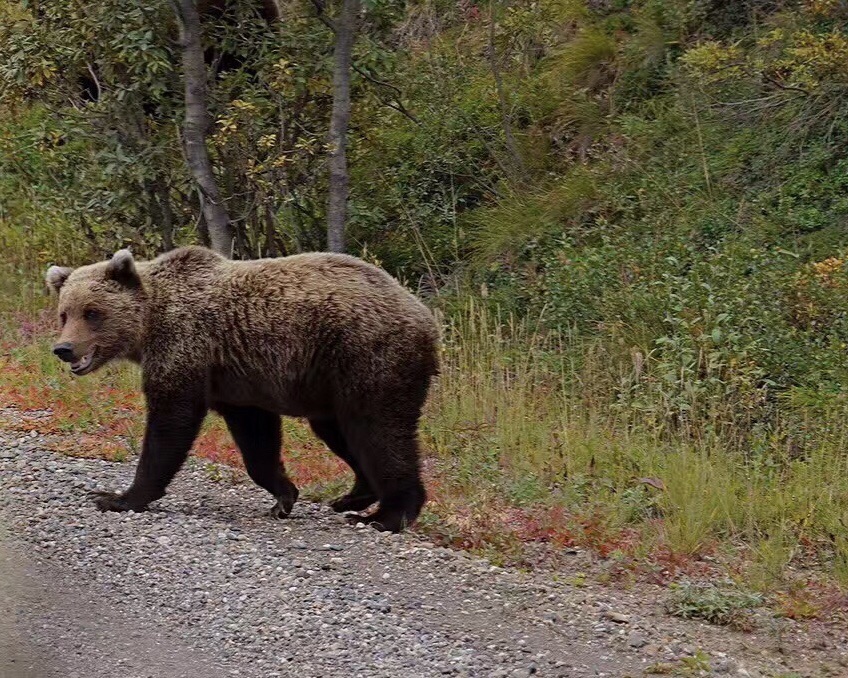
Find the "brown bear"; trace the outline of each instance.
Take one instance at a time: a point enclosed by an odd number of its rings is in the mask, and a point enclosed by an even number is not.
[[[331,503],[336,511],[362,511],[379,501],[378,509],[369,516],[353,516],[382,530],[398,531],[415,521],[426,498],[419,471],[418,422],[432,377],[437,373],[438,329],[430,311],[386,272],[355,257],[337,254],[311,253],[254,261],[230,261],[202,247],[184,247],[147,262],[135,262],[129,250],[120,250],[108,261],[72,269],[53,266],[46,273],[47,284],[59,293],[58,310],[62,331],[53,351],[79,377],[115,359],[128,359],[141,365],[148,414],[144,441],[133,484],[122,494],[98,493],[96,503],[104,511],[140,510],[161,497],[187,456],[208,409],[221,413],[240,451],[250,478],[275,496],[274,516],[288,516],[299,493],[281,464],[281,415],[307,418],[315,434],[353,469],[355,482],[350,492]]]

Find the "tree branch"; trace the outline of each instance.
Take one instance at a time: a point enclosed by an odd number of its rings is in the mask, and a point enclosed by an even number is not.
[[[794,91],[802,93],[807,96],[811,94],[808,90],[797,86],[787,85],[770,76],[764,72],[761,72],[761,75],[765,81],[782,90],[789,91]]]
[[[86,67],[92,78],[96,86],[97,90],[97,100],[100,101],[102,97],[102,90],[101,85],[94,70],[92,66],[89,62],[86,62]]]
[[[335,33],[337,31],[335,23],[325,15],[325,10],[326,8],[321,0],[312,0],[312,3],[316,10],[316,14],[318,19]]]
[[[379,80],[375,78],[359,67],[354,64],[352,66],[353,70],[359,74],[367,80],[375,85],[387,88],[393,90],[398,94],[395,98],[396,103],[385,99],[377,95],[378,100],[383,104],[402,114],[415,124],[420,125],[420,121],[410,112],[405,108],[400,99],[401,90],[392,84]]]

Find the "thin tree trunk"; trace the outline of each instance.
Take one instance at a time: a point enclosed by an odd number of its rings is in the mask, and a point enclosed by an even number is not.
[[[180,0],[178,9],[182,54],[182,61],[185,84],[185,122],[184,137],[187,162],[193,177],[199,188],[202,210],[207,227],[212,249],[227,257],[232,256],[234,236],[233,227],[219,194],[206,144],[210,123],[207,99],[207,75],[201,39],[201,23],[194,0]]]
[[[154,180],[145,182],[146,190],[148,197],[150,213],[154,228],[158,228],[162,238],[163,251],[170,251],[174,246],[174,217],[169,188],[167,182],[160,174]]]
[[[211,247],[211,243],[208,229],[203,211],[201,210],[198,216],[197,223],[197,229],[200,239],[201,244],[206,247]]]
[[[162,223],[163,219],[157,194],[155,181],[145,179],[144,184],[144,188],[147,199],[149,215],[154,229],[159,229],[163,239],[163,250],[167,251],[170,249],[165,242],[165,235],[162,230]]]
[[[347,134],[351,111],[350,83],[351,75],[352,50],[356,35],[360,0],[343,0],[341,15],[336,22],[336,37],[334,61],[333,92],[333,105],[329,136],[330,151],[329,168],[329,192],[327,214],[328,220],[327,243],[329,252],[345,252],[345,232],[349,186],[349,179],[346,154]]]
[[[490,21],[487,50],[490,61],[490,65],[495,82],[501,117],[501,123],[504,134],[507,149],[513,164],[513,178],[522,184],[526,179],[526,168],[514,137],[507,104],[502,75],[500,69],[495,42],[495,0],[490,0]]]
[[[167,252],[174,248],[174,216],[169,187],[167,181],[159,177],[157,181],[160,206],[162,218],[163,246]]]
[[[266,250],[265,253],[267,257],[273,258],[278,256],[277,242],[276,237],[276,229],[277,221],[273,209],[270,204],[266,202],[264,207],[265,211]]]

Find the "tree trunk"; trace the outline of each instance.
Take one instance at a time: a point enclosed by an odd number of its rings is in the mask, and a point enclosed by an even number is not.
[[[211,247],[211,243],[208,229],[203,211],[201,210],[198,216],[197,223],[197,228],[201,244],[206,247]]]
[[[276,236],[276,218],[273,210],[270,204],[266,202],[264,207],[265,211],[266,248],[265,253],[268,258],[273,258],[278,256]]]
[[[513,179],[520,184],[525,182],[527,174],[525,165],[513,134],[502,75],[500,69],[495,41],[495,5],[494,0],[490,0],[490,6],[489,29],[487,51],[493,76],[495,83],[501,117],[501,123],[504,134],[507,150],[511,158]]]
[[[162,214],[156,192],[156,182],[145,178],[144,183],[144,188],[147,199],[149,215],[153,229],[159,229],[163,239],[163,252],[172,249],[165,244],[164,232],[161,231],[162,223]]]
[[[329,136],[330,151],[329,168],[329,192],[327,212],[328,224],[327,238],[328,250],[334,252],[345,252],[345,232],[349,183],[346,152],[348,127],[351,111],[350,83],[351,75],[352,50],[356,35],[360,0],[343,0],[342,11],[335,24],[336,32],[333,85],[333,105]]]
[[[170,191],[166,180],[161,175],[157,175],[155,179],[145,181],[145,189],[148,196],[149,209],[154,228],[158,229],[162,238],[162,249],[166,252],[174,248],[174,216],[170,196]]]
[[[201,39],[201,23],[194,0],[179,0],[179,13],[183,71],[185,83],[185,122],[184,137],[187,162],[193,177],[199,188],[202,212],[204,216],[212,249],[227,257],[232,256],[234,236],[233,228],[226,210],[220,198],[206,144],[210,123],[207,100],[207,75]]]
[[[157,182],[159,199],[162,218],[163,246],[167,252],[174,248],[174,217],[173,208],[171,203],[170,190],[167,181],[159,177]]]

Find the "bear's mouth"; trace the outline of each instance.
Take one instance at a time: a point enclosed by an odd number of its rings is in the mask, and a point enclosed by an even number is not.
[[[94,366],[94,359],[97,349],[93,348],[90,352],[77,361],[71,363],[71,372],[75,375],[80,376],[89,372]]]

